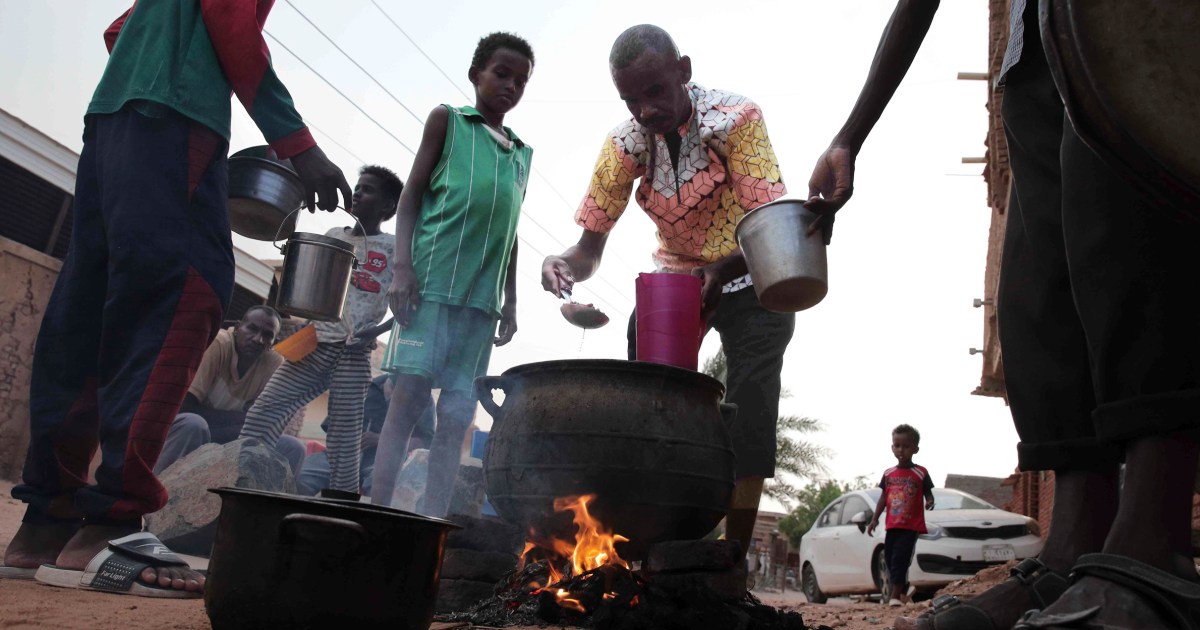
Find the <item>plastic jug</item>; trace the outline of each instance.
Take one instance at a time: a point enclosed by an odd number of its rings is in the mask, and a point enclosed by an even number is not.
[[[697,370],[700,343],[706,328],[701,319],[701,279],[689,274],[665,273],[640,273],[636,281],[636,360],[659,363],[692,370]]]

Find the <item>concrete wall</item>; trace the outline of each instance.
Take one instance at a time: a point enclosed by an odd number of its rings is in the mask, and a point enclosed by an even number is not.
[[[0,318],[0,479],[19,480],[29,438],[29,389],[33,348],[43,313],[61,265],[59,260],[0,236]]]

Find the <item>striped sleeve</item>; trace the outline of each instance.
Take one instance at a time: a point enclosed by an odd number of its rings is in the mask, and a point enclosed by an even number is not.
[[[312,147],[316,144],[296,109],[289,93],[273,70],[269,52],[261,31],[274,0],[200,0],[202,16],[222,69],[232,86],[235,94],[271,146],[280,158],[289,158]]]

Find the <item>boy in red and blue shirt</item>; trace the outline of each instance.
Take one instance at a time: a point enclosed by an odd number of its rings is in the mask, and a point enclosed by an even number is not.
[[[912,456],[919,451],[920,433],[909,424],[901,424],[892,431],[892,452],[898,461],[897,465],[885,471],[879,485],[882,492],[868,529],[868,534],[872,535],[879,522],[880,515],[887,509],[884,555],[890,579],[889,605],[898,605],[907,600],[908,572],[918,536],[927,532],[923,511],[934,509],[933,483],[926,468],[913,463]]]

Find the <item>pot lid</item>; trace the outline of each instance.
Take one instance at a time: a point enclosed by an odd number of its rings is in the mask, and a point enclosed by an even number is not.
[[[585,373],[602,377],[604,373],[632,374],[639,376],[664,378],[694,383],[714,391],[718,397],[723,397],[725,388],[722,382],[703,373],[673,366],[650,362],[613,359],[567,359],[532,363],[515,366],[505,371],[503,376],[522,376],[547,372],[563,373],[576,372]]]
[[[384,506],[341,499],[336,499],[302,496],[284,493],[233,487],[209,488],[208,491],[221,496],[228,495],[255,497],[270,500],[285,502],[294,505],[298,508],[309,506],[335,507],[355,512],[393,516],[413,520],[420,520],[428,523],[453,529],[461,529],[461,526],[445,519],[435,518]]]

